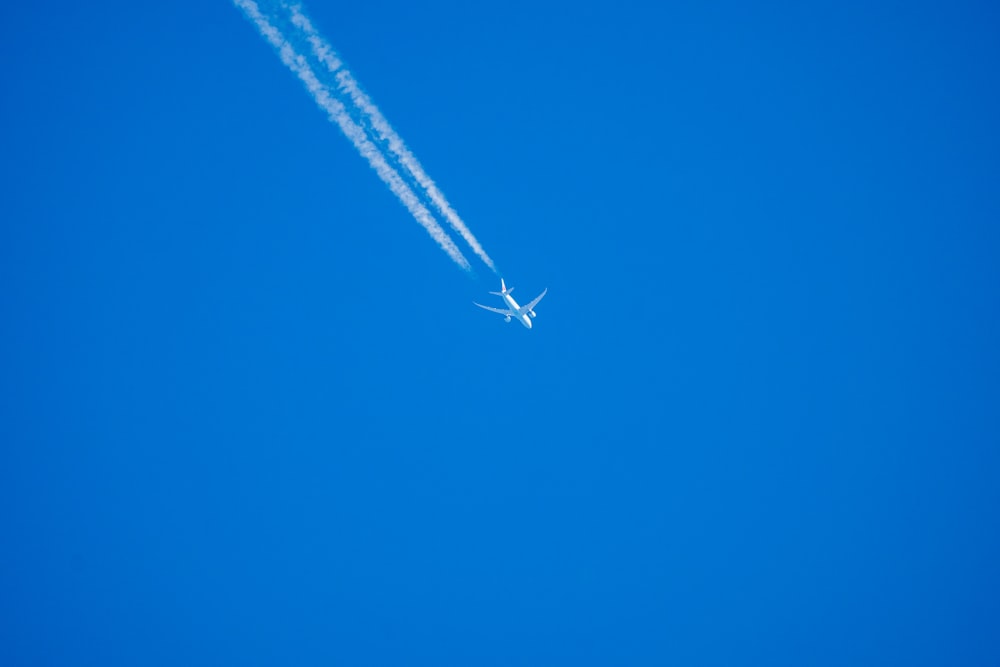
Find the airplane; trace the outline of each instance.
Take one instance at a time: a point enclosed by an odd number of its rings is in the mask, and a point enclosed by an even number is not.
[[[482,305],[474,302],[473,303],[481,308],[500,314],[505,316],[505,322],[510,322],[512,318],[516,318],[524,327],[532,329],[532,318],[537,317],[534,308],[547,292],[547,288],[536,298],[524,306],[519,306],[510,294],[513,292],[513,287],[507,288],[502,278],[501,281],[501,292],[490,292],[490,294],[500,296],[508,307],[507,309],[500,309]]]

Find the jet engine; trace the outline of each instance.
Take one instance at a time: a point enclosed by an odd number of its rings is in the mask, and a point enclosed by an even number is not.
[[[536,317],[536,313],[532,310],[527,313],[531,316],[530,317],[534,318]]]
[[[505,316],[505,322],[510,323],[511,321],[511,317],[509,316]]]

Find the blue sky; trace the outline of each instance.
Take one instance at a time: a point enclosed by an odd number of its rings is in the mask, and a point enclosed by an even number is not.
[[[497,285],[482,263],[471,278],[457,268],[405,211],[230,2],[133,3],[9,3],[0,12],[0,285],[0,663],[44,665],[276,664],[995,665],[1000,659],[1000,490],[1000,356],[998,12],[987,3],[599,3],[310,2],[306,9],[523,297],[550,288],[531,332],[471,306]]]

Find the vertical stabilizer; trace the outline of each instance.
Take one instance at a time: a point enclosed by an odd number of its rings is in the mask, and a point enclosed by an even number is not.
[[[501,277],[501,292],[488,292],[491,294],[499,296],[503,296],[509,294],[513,291],[513,287],[511,288],[507,288],[503,279]]]

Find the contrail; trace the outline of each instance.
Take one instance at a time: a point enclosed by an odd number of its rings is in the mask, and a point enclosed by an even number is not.
[[[282,5],[290,12],[292,24],[300,29],[307,38],[313,53],[336,78],[339,88],[350,97],[352,103],[367,119],[377,134],[380,141],[387,145],[390,152],[423,190],[428,198],[456,232],[460,234],[481,260],[496,273],[494,263],[462,220],[449,204],[442,193],[377,107],[361,88],[332,48],[321,36],[298,4],[290,4],[283,0]]]
[[[388,164],[383,154],[368,138],[363,128],[353,121],[343,104],[332,96],[326,86],[321,83],[304,57],[296,51],[288,40],[261,12],[255,0],[233,0],[234,4],[243,11],[254,24],[260,33],[277,51],[283,63],[297,75],[315,101],[340,128],[345,135],[383,181],[416,220],[457,264],[467,271],[471,271],[471,266],[457,246],[394,168]]]

